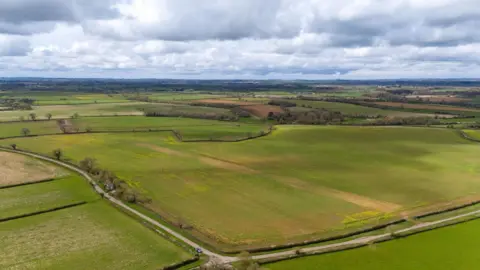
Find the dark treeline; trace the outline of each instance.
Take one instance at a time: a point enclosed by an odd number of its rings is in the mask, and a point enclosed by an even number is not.
[[[16,99],[12,98],[7,98],[5,99],[0,99],[0,107],[5,107],[7,111],[8,110],[32,110],[32,106],[35,101],[35,100],[27,98]]]
[[[286,108],[291,107],[296,107],[297,105],[296,103],[287,101],[285,100],[270,100],[268,103],[268,105],[278,106]]]
[[[213,113],[198,113],[188,112],[172,111],[166,112],[168,111],[162,111],[146,110],[145,112],[144,110],[144,115],[148,117],[180,117],[193,118],[213,120],[228,121],[238,121],[239,117],[238,115],[225,114]]]
[[[339,112],[330,111],[323,109],[314,109],[307,112],[292,112],[287,110],[285,113],[277,114],[270,113],[268,116],[268,120],[274,120],[278,124],[297,124],[314,125],[318,125],[334,123],[339,123],[343,122],[345,117]]]

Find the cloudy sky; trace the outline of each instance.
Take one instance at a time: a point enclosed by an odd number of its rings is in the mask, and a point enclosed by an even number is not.
[[[477,0],[0,0],[0,77],[25,76],[62,77],[168,78],[172,78],[305,79],[436,78],[480,78],[480,5]]]

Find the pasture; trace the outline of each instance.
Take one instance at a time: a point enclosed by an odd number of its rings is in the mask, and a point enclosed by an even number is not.
[[[76,162],[86,157],[97,158],[100,167],[110,169],[131,186],[153,200],[145,207],[158,213],[174,224],[185,224],[192,228],[190,232],[203,240],[236,247],[271,244],[317,237],[325,233],[358,227],[388,216],[406,215],[423,207],[435,207],[448,201],[477,196],[480,189],[478,145],[462,138],[452,130],[427,128],[304,126],[280,126],[271,136],[237,143],[180,143],[172,139],[170,133],[91,134],[10,139],[0,142],[4,144],[16,143],[22,148],[47,154],[57,147],[63,149],[67,159]],[[205,127],[204,135],[212,128]]]
[[[102,115],[106,116],[121,115],[142,115],[143,113],[137,109],[144,105],[150,103],[134,102],[129,103],[114,103],[94,104],[72,105],[62,105],[40,106],[34,106],[33,110],[23,111],[0,111],[0,121],[18,121],[22,117],[28,119],[30,113],[34,113],[37,115],[37,119],[46,119],[46,115],[50,113],[53,119],[64,118],[71,118],[76,112],[80,116],[95,116]]]
[[[59,168],[38,160],[27,158],[23,156],[6,152],[0,152],[0,187],[25,183],[54,178],[61,176],[66,175],[65,171]]]
[[[2,201],[0,205],[0,219],[26,214],[42,211],[74,203],[87,202],[99,199],[99,197],[93,193],[86,181],[77,175],[70,176],[52,181],[4,189],[0,189],[0,197]]]
[[[315,270],[319,269],[326,270],[347,270],[356,269],[360,270],[383,269],[400,270],[423,269],[449,270],[453,269],[464,270],[476,269],[480,263],[480,256],[477,255],[480,248],[480,243],[477,238],[472,236],[477,234],[480,227],[480,220],[476,220],[465,223],[427,232],[405,238],[356,249],[314,256],[306,257],[269,264],[262,266],[266,269],[273,270],[287,270],[294,269]]]
[[[413,110],[421,112],[440,113],[445,112],[453,114],[460,114],[465,115],[480,116],[480,109],[464,107],[450,106],[446,105],[424,104],[413,104],[409,103],[391,102],[373,102],[374,104],[383,106],[387,106],[393,108],[399,108],[409,110]]]
[[[52,134],[62,132],[54,119],[49,121],[37,121],[19,122],[15,122],[7,123],[9,122],[0,123],[0,138],[12,137],[19,136],[24,136],[23,129],[27,128],[29,132],[28,135]]]
[[[123,95],[117,94],[98,94],[88,93],[66,92],[47,92],[49,91],[42,92],[39,91],[35,92],[8,92],[0,93],[0,98],[15,98],[19,99],[24,98],[35,99],[34,105],[40,106],[47,105],[77,105],[81,104],[104,103],[113,103],[130,102]]]
[[[158,269],[162,267],[191,257],[192,256],[147,228],[140,223],[118,211],[102,201],[98,201],[74,207],[43,214],[0,223],[0,239],[2,239],[2,255],[0,259],[0,269],[139,269]]]

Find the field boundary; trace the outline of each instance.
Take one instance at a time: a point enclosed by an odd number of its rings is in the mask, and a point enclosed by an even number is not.
[[[86,201],[82,201],[80,202],[74,203],[61,206],[44,210],[34,212],[18,215],[0,219],[0,223],[13,220],[29,217],[46,213],[53,212],[60,210],[71,208],[82,205],[87,204],[87,202]]]
[[[16,184],[8,185],[4,186],[0,186],[0,190],[5,189],[17,187],[30,185],[43,183],[55,181],[57,179],[55,178],[50,178],[46,179],[29,182],[27,182]]]

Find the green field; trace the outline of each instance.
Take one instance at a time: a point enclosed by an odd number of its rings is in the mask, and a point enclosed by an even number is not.
[[[463,130],[464,133],[470,137],[470,138],[475,139],[480,141],[480,131],[478,130]]]
[[[175,117],[107,117],[81,118],[72,120],[73,125],[81,130],[89,128],[93,131],[138,130],[154,129],[155,130],[161,129],[170,130],[176,130],[181,133],[184,139],[207,139],[211,138],[220,139],[229,139],[246,137],[249,133],[256,134],[265,129],[264,125],[252,123],[236,123],[221,121]]]
[[[156,101],[187,101],[203,99],[219,98],[224,97],[224,95],[220,95],[193,93],[155,93],[147,95],[149,98]]]
[[[0,198],[2,198],[0,206],[0,219],[25,214],[46,210],[74,203],[94,201],[100,197],[93,193],[86,181],[77,175],[73,175],[67,177],[49,182],[35,184],[4,189],[0,189]]]
[[[23,122],[0,123],[0,138],[20,136],[23,136],[22,129],[26,128],[30,131],[29,135],[52,134],[62,132],[58,126],[56,121],[52,120],[50,121],[41,121],[31,122],[33,121]]]
[[[477,252],[480,248],[480,243],[477,238],[472,236],[477,234],[480,229],[480,220],[474,220],[469,222],[416,235],[367,247],[327,254],[301,258],[265,265],[263,267],[270,270],[288,270],[292,269],[313,270],[348,270],[355,269],[362,270],[383,269],[400,270],[423,269],[449,270],[453,269],[464,270],[477,269],[480,264],[480,257]]]
[[[478,145],[462,138],[452,130],[402,127],[354,127],[282,126],[270,136],[239,143],[180,143],[172,139],[169,133],[94,134],[12,139],[0,142],[5,145],[15,142],[19,147],[43,153],[51,153],[52,149],[62,148],[68,160],[78,161],[86,157],[96,158],[101,167],[110,169],[136,189],[144,193],[153,200],[147,207],[161,214],[173,222],[190,224],[194,229],[192,234],[207,235],[218,242],[240,246],[262,244],[314,237],[332,230],[339,230],[362,225],[367,218],[382,216],[386,213],[408,212],[412,208],[430,205],[477,194],[480,189]],[[204,129],[206,135],[209,128]]]
[[[89,94],[85,93],[65,92],[64,93],[58,92],[43,92],[36,91],[38,92],[12,92],[0,93],[0,98],[14,98],[18,99],[25,98],[34,99],[35,101],[34,105],[76,105],[80,104],[103,103],[114,103],[129,102],[125,97],[119,94]]]
[[[33,110],[23,111],[0,111],[0,121],[12,121],[17,120],[21,117],[28,119],[30,113],[35,113],[38,119],[46,119],[45,115],[48,113],[52,114],[53,118],[69,118],[77,112],[80,116],[104,115],[107,116],[111,116],[116,114],[121,115],[142,115],[143,113],[135,108],[137,108],[150,103],[137,102],[133,103],[114,103],[96,104],[74,105],[62,105],[40,106],[34,106]]]
[[[285,100],[287,101],[296,103],[298,107],[310,107],[320,109],[324,109],[334,111],[339,111],[345,114],[350,115],[361,115],[378,116],[376,115],[385,116],[396,116],[400,117],[419,116],[433,116],[429,114],[416,113],[401,111],[387,110],[369,107],[351,104],[336,102],[319,101],[301,100]]]
[[[148,229],[138,222],[113,208],[103,201],[98,201],[83,205],[53,212],[0,223],[0,237],[2,245],[2,255],[0,259],[0,269],[6,269],[147,269],[158,269],[162,267],[188,258],[193,256]]]

